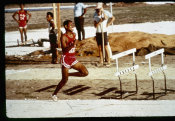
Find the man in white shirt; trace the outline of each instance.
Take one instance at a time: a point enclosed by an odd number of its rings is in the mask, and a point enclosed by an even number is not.
[[[95,9],[94,18],[94,25],[96,29],[96,40],[98,45],[100,58],[100,64],[104,65],[103,64],[103,54],[102,56],[103,52],[102,54],[103,49],[102,51],[103,45],[102,47],[103,43],[103,38],[104,40],[104,47],[107,58],[107,66],[110,66],[110,55],[108,45],[107,31],[107,27],[115,20],[115,17],[109,12],[103,9],[102,5],[103,5],[101,2],[100,5],[99,3]],[[103,32],[103,36],[102,34]]]
[[[74,10],[74,18],[75,26],[77,30],[78,34],[78,40],[81,41],[83,39],[85,39],[85,35],[84,24],[84,15],[86,12],[86,6],[82,3],[75,3]],[[82,33],[82,38],[81,36]]]

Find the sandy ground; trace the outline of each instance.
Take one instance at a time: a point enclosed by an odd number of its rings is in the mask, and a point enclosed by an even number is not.
[[[6,68],[6,99],[29,99],[46,100],[51,99],[51,95],[59,81],[61,80],[61,71],[60,64],[55,65],[51,64],[36,64],[32,65],[28,65],[8,66]],[[89,76],[80,78],[74,77],[69,77],[69,81],[61,91],[57,94],[60,100],[71,99],[79,99],[83,100],[90,99],[120,99],[120,89],[118,77],[115,77],[114,75],[116,71],[115,63],[116,62],[112,61],[112,66],[108,68],[106,67],[97,67],[95,63],[99,62],[97,57],[92,60],[87,61],[90,57],[84,58],[79,59],[87,68],[89,72]],[[149,70],[148,65],[148,61],[144,59],[144,56],[136,56],[136,62],[140,67],[136,72],[138,80],[138,92],[139,93],[135,94],[135,78],[134,74],[128,74],[121,76],[123,89],[124,93],[123,99],[130,100],[152,100],[152,81],[148,74]],[[167,87],[169,91],[164,96],[164,78],[162,73],[155,74],[154,77],[155,81],[155,85],[156,99],[159,100],[175,100],[175,92],[174,81],[175,77],[174,73],[175,63],[175,56],[166,55],[165,62],[168,68],[165,71],[167,79]],[[127,56],[119,59],[119,69],[122,70],[132,65],[132,56]],[[152,59],[153,69],[160,67],[160,55]],[[74,72],[73,68],[69,72]]]
[[[174,88],[175,83],[174,79],[175,79],[174,71],[175,65],[175,56],[166,55],[165,59],[165,64],[169,67],[165,71],[167,79],[167,94],[165,94],[164,86],[164,82],[163,75],[160,73],[154,75],[155,83],[155,100],[153,100],[152,89],[152,83],[151,79],[148,75],[148,61],[144,60],[144,56],[136,56],[136,62],[140,67],[136,72],[138,80],[138,91],[139,92],[135,93],[135,79],[133,74],[124,75],[120,77],[122,77],[123,99],[120,98],[120,91],[119,80],[114,75],[116,69],[114,60],[112,62],[112,66],[108,68],[106,67],[97,67],[95,63],[97,64],[98,58],[78,58],[87,68],[90,74],[86,77],[78,78],[74,77],[70,77],[68,82],[61,91],[57,94],[58,98],[57,102],[52,101],[51,96],[57,84],[61,79],[61,71],[60,64],[55,65],[51,64],[42,64],[14,65],[10,65],[6,66],[6,114],[8,118],[51,118],[58,117],[56,118],[77,117],[115,117],[160,116],[174,116],[175,114],[174,109],[175,111],[175,86]],[[121,71],[131,65],[131,56],[127,56],[119,59],[119,65]],[[151,65],[155,68],[160,66],[160,56],[151,59],[154,64]],[[71,73],[75,70],[70,70]]]

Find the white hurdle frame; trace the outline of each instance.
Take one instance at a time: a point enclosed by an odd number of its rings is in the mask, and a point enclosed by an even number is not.
[[[137,76],[135,72],[135,70],[139,68],[139,65],[135,65],[135,56],[136,48],[135,48],[128,50],[112,56],[111,58],[114,60],[115,58],[116,62],[116,69],[117,73],[116,71],[115,76],[118,76],[120,83],[120,90],[121,100],[122,98],[122,83],[120,77],[120,75],[123,75],[132,71],[134,71],[136,84],[136,94],[138,92],[137,81]],[[133,66],[124,70],[120,71],[119,72],[118,60],[119,58],[130,54],[132,53],[133,55]]]
[[[160,49],[149,54],[145,55],[145,59],[148,59],[149,61],[149,73],[147,74],[151,77],[153,84],[153,99],[155,99],[155,94],[154,83],[153,74],[157,73],[162,72],[164,76],[165,86],[165,95],[167,91],[166,82],[166,76],[164,70],[168,68],[166,67],[168,66],[164,65],[164,48],[163,48],[161,49]],[[161,67],[154,70],[152,70],[151,65],[151,57],[153,57],[157,55],[160,55],[161,53]]]

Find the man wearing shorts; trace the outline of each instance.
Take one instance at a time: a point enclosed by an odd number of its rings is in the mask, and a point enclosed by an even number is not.
[[[57,100],[57,96],[56,96],[59,90],[65,85],[68,80],[68,77],[71,76],[84,77],[88,75],[88,71],[84,65],[78,61],[75,57],[75,48],[78,41],[75,37],[76,37],[75,33],[73,33],[73,24],[71,20],[67,20],[65,21],[64,21],[63,25],[66,31],[61,37],[61,43],[62,51],[63,53],[61,58],[62,70],[62,80],[60,81],[52,95],[52,99],[55,101]],[[69,73],[69,69],[70,69],[72,68],[78,71],[78,72]]]
[[[103,46],[102,41],[103,41],[102,37],[102,34],[104,34],[104,44],[105,52],[107,55],[107,66],[110,66],[110,55],[108,45],[107,31],[107,27],[115,20],[115,17],[109,12],[103,9],[102,3],[99,3],[95,9],[94,18],[94,25],[96,29],[96,39],[98,46],[100,58],[100,64],[103,65],[102,46],[103,48],[102,44]],[[109,17],[110,19],[108,22]]]
[[[27,33],[26,35],[27,31],[27,24],[29,20],[31,17],[31,15],[28,11],[24,10],[24,4],[20,4],[20,8],[22,9],[16,12],[12,15],[13,19],[19,24],[19,30],[20,32],[22,45],[24,45],[25,44],[23,40],[23,34],[24,32],[25,40],[26,43],[27,39]],[[18,20],[14,17],[18,14],[18,18],[20,18]],[[27,15],[29,15],[29,17],[27,20]]]

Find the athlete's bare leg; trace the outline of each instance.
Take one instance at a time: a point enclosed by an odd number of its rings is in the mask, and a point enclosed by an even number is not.
[[[69,73],[69,69],[64,67],[63,65],[62,68],[62,79],[57,86],[53,94],[51,95],[55,95],[60,91],[58,90],[62,89],[62,87],[66,84],[68,80],[68,76],[71,76],[84,77],[88,75],[88,71],[84,65],[79,62],[73,66],[71,67],[74,69],[78,71],[78,72]]]
[[[72,68],[78,71],[79,72],[69,73],[69,76],[75,76],[80,77],[84,77],[88,75],[88,71],[84,65],[82,63],[78,62],[78,63],[72,66]]]
[[[69,74],[68,71],[69,73],[69,69],[63,66],[62,67],[62,79],[57,86],[53,94],[51,95],[56,95],[61,88],[67,83]]]
[[[20,28],[19,29],[21,37],[21,41],[23,44],[23,30],[24,29]]]
[[[27,28],[23,28],[24,32],[25,41],[27,41]]]

